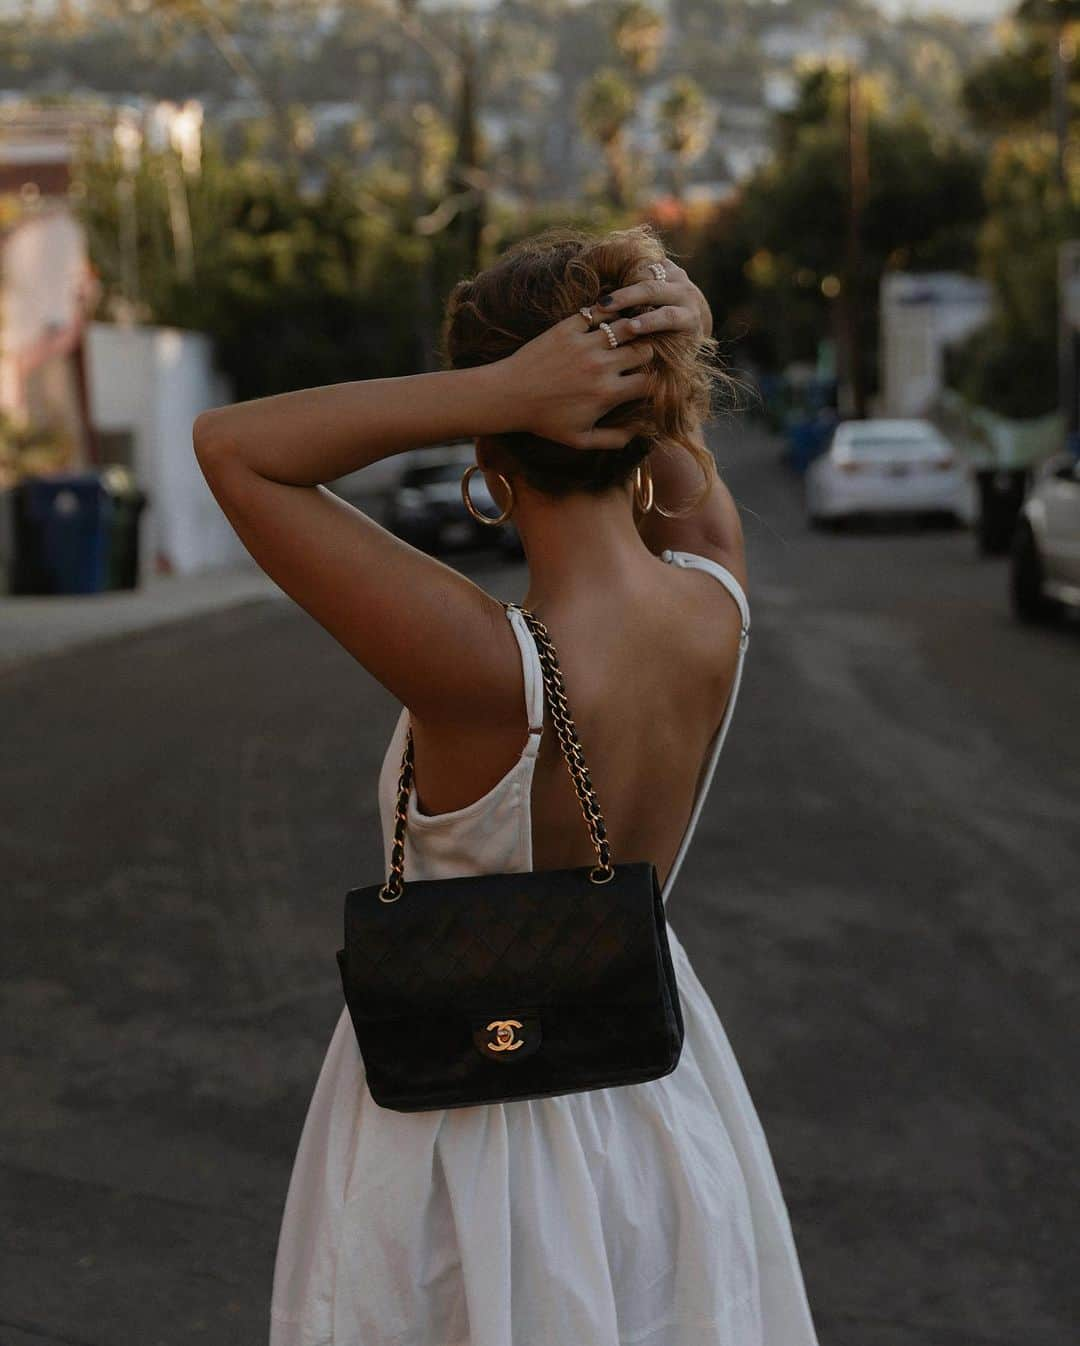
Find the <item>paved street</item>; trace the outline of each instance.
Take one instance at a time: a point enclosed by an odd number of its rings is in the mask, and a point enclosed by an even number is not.
[[[721,464],[742,507],[750,549],[754,629],[740,706],[698,835],[669,914],[717,1005],[760,1112],[786,1193],[823,1346],[1068,1346],[1076,1340],[1080,978],[1076,910],[1080,856],[1080,626],[1033,632],[1012,622],[1003,563],[978,559],[965,531],[866,530],[834,536],[810,534],[774,443],[744,433],[719,437]],[[0,1346],[255,1346],[263,1341],[277,1225],[301,1120],[341,998],[334,963],[344,889],[379,877],[375,779],[397,704],[291,604],[255,599],[232,609],[4,668],[2,969],[4,1106],[0,1115]],[[474,556],[468,569],[504,599],[523,593],[521,570]]]

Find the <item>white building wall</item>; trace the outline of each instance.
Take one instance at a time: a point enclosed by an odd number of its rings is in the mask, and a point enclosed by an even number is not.
[[[921,416],[929,410],[944,386],[945,347],[964,338],[987,321],[991,311],[990,285],[980,278],[952,272],[913,273],[897,272],[884,275],[881,286],[880,324],[881,395],[877,414],[888,416]]]
[[[133,437],[133,467],[138,481],[149,497],[140,538],[142,566],[153,567],[159,557],[176,573],[189,573],[236,562],[246,554],[204,482],[193,453],[191,435],[193,421],[200,411],[229,400],[229,392],[212,366],[212,344],[204,334],[159,327],[126,327],[92,322],[87,335],[91,407],[94,426],[107,431],[130,431]]]

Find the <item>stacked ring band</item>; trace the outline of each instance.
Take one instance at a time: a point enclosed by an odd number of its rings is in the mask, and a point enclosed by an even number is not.
[[[649,267],[658,282],[665,282],[667,278],[666,269],[662,263],[657,262],[649,263]]]
[[[602,322],[598,325],[600,330],[604,332],[612,349],[619,345],[618,341],[610,324],[606,322]]]

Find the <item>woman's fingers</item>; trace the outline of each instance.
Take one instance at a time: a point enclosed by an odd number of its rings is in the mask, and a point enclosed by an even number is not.
[[[603,316],[628,308],[649,305],[661,305],[675,298],[681,298],[681,292],[690,284],[686,273],[673,263],[665,260],[666,280],[660,281],[651,273],[639,281],[615,290],[605,297],[608,303],[598,302],[594,310]]]
[[[612,367],[621,372],[641,367],[651,359],[654,349],[653,344],[646,340],[634,340],[620,345],[618,349],[612,352],[611,363]]]
[[[614,314],[626,308],[662,304],[671,292],[671,281],[660,282],[654,276],[650,278],[616,290],[611,293],[606,304],[598,302],[594,309],[594,313],[604,316]]]
[[[692,327],[691,314],[671,303],[640,319],[636,326],[612,313],[609,325],[616,344],[611,346],[606,332],[588,327],[582,313],[570,315],[514,352],[506,361],[510,389],[516,390],[522,406],[522,427],[540,436],[583,449],[620,449],[632,440],[634,432],[626,427],[597,427],[595,423],[616,407],[648,397],[654,378],[646,369],[655,353],[655,342],[641,338],[646,316],[649,330],[660,332]],[[593,324],[601,316],[594,307]]]
[[[619,376],[616,381],[617,387],[615,391],[615,405],[645,397],[650,390],[652,379],[649,374],[642,371]]]
[[[612,325],[619,342],[632,341],[646,334],[668,331],[695,331],[700,324],[700,316],[696,310],[677,304],[669,303],[627,319],[621,319]]]

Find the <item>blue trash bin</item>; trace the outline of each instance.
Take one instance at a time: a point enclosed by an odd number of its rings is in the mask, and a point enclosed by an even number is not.
[[[58,594],[98,593],[108,588],[112,499],[96,472],[26,479],[17,486],[14,571],[12,588],[19,593]]]
[[[811,462],[825,450],[834,428],[833,423],[815,419],[800,419],[791,421],[786,426],[788,458],[790,464],[798,473],[805,473]]]

